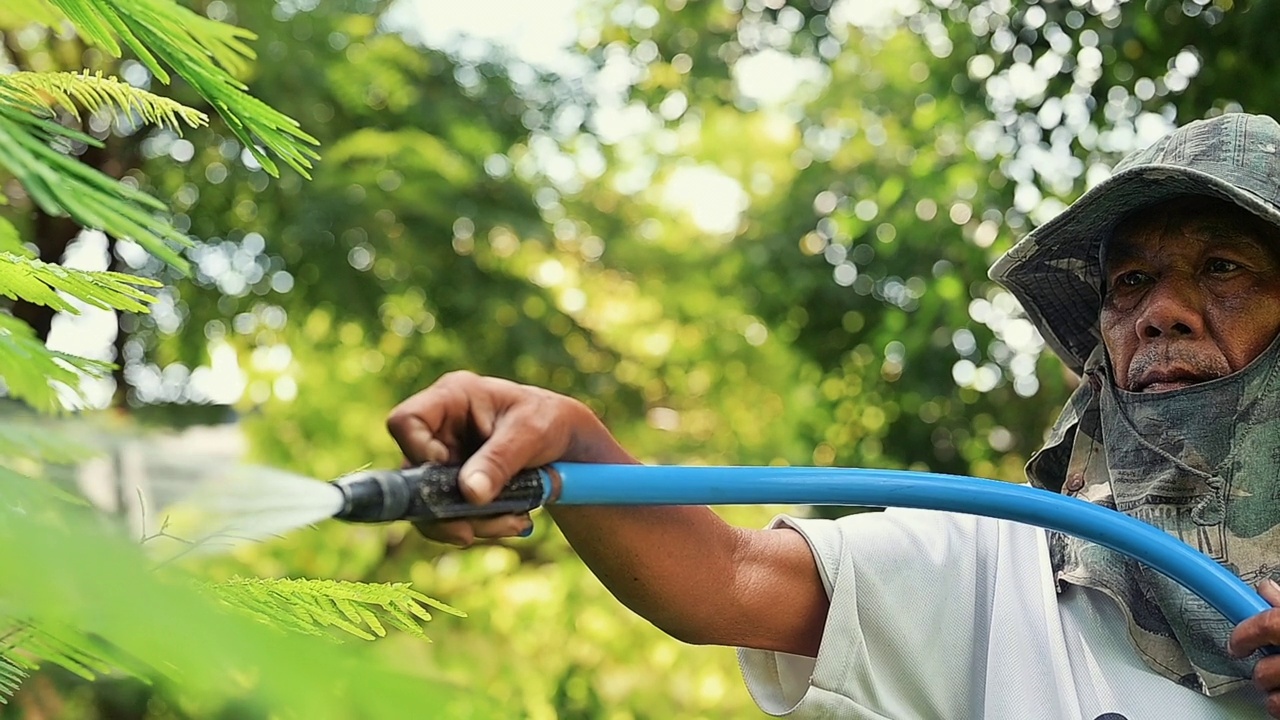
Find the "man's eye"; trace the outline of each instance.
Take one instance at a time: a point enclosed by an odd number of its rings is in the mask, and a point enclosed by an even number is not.
[[[1125,287],[1130,288],[1142,285],[1149,278],[1146,274],[1140,271],[1131,271],[1120,274],[1115,280],[1115,286],[1120,287]]]
[[[1234,262],[1224,259],[1216,258],[1208,261],[1206,268],[1209,273],[1216,274],[1223,274],[1232,272],[1239,269],[1240,265]]]

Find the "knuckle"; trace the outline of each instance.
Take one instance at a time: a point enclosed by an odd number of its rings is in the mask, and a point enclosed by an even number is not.
[[[522,425],[538,434],[542,434],[558,424],[555,419],[554,413],[552,413],[540,403],[523,408],[519,416]]]
[[[474,382],[480,377],[473,372],[468,370],[453,370],[442,375],[435,384],[442,386],[447,386],[466,385]]]
[[[1272,692],[1267,695],[1265,704],[1268,715],[1274,718],[1280,718],[1280,693]]]
[[[530,416],[542,427],[552,427],[561,423],[566,417],[570,417],[578,412],[577,401],[561,395],[544,390],[530,407]]]
[[[1259,661],[1255,666],[1252,679],[1256,688],[1263,692],[1269,692],[1277,688],[1280,683],[1280,657],[1267,657]],[[1277,702],[1280,702],[1280,695],[1276,695]]]
[[[1265,638],[1280,639],[1280,610],[1273,610],[1265,611],[1262,617],[1259,630],[1259,634]]]
[[[402,403],[391,410],[386,419],[386,428],[394,435],[399,435],[408,429],[408,427],[413,420],[414,414],[407,408],[406,403]]]

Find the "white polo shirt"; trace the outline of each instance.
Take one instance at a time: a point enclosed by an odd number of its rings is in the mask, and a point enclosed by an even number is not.
[[[1045,532],[1029,525],[983,517],[928,511],[893,509],[827,521],[779,517],[773,524],[794,527],[808,540],[832,604],[817,659],[756,650],[739,650],[739,659],[748,688],[764,712],[798,718],[838,718],[1048,720],[1200,720],[1208,718],[1264,718],[1262,695],[1250,687],[1211,699],[1152,672],[1132,649],[1120,609],[1109,598],[1093,590],[1071,587],[1058,596],[1051,576]]]

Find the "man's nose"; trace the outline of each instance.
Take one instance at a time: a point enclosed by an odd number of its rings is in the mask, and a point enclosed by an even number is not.
[[[1149,293],[1142,310],[1137,317],[1135,329],[1140,337],[1146,339],[1194,338],[1203,334],[1205,326],[1200,293],[1192,281],[1171,278],[1158,281]]]

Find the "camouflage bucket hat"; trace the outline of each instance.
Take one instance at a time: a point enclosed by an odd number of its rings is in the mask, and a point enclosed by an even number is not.
[[[1147,148],[1129,155],[1115,167],[1113,176],[1091,189],[1061,214],[1028,234],[994,264],[989,275],[1016,296],[1049,345],[1076,373],[1081,373],[1087,359],[1100,340],[1098,321],[1103,287],[1101,249],[1119,223],[1135,211],[1183,195],[1213,196],[1236,204],[1280,228],[1280,124],[1266,116],[1233,113],[1188,124]]]

